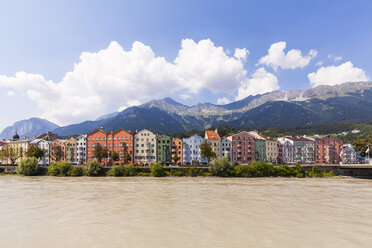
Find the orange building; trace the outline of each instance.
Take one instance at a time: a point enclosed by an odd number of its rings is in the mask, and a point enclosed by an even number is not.
[[[121,129],[117,130],[118,131],[106,133],[102,129],[98,129],[87,135],[87,162],[94,160],[94,148],[98,143],[104,148],[108,149],[108,158],[102,161],[103,164],[108,165],[118,164],[122,162],[125,163],[133,162],[134,155],[133,150],[134,134]],[[112,155],[115,151],[119,156],[119,161],[112,161]],[[125,160],[125,154],[130,154],[130,160]]]
[[[182,161],[183,155],[182,153],[183,149],[183,144],[182,139],[177,138],[173,138],[172,141],[172,163],[176,163],[173,158],[176,156],[180,159],[177,162],[177,164],[182,165],[183,163],[183,159]]]
[[[60,139],[57,139],[50,143],[49,148],[49,164],[60,161],[65,161],[65,141]]]
[[[315,162],[318,163],[323,163],[336,164],[341,163],[342,159],[341,155],[343,150],[343,141],[339,139],[335,138],[331,136],[327,136],[319,139],[315,139]]]

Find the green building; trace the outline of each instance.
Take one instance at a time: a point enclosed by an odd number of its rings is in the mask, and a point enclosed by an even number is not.
[[[266,162],[266,141],[258,132],[254,131],[249,131],[251,132],[247,132],[251,135],[254,136],[255,140],[255,151],[256,153],[255,160],[261,162]]]
[[[157,162],[158,162],[164,165],[170,164],[172,160],[172,146],[171,137],[170,137],[166,135],[161,135],[157,137]]]

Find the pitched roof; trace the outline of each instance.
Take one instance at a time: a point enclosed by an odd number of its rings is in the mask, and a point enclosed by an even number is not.
[[[264,140],[267,138],[265,138],[257,132],[255,131],[249,131],[251,132],[247,132],[254,137],[256,139],[260,140]]]
[[[221,139],[217,132],[212,130],[205,130],[205,135],[207,139],[212,140],[221,140]]]
[[[311,139],[306,137],[300,136],[302,137],[285,137],[293,141],[306,141],[304,142],[309,141],[315,141]]]

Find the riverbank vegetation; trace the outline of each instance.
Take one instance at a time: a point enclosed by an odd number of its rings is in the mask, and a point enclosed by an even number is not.
[[[76,166],[66,162],[60,162],[52,163],[48,168],[40,168],[36,158],[26,158],[20,162],[17,168],[17,173],[24,176],[44,175],[64,177],[69,176],[73,177],[84,176],[96,177],[99,176],[124,177],[142,176],[165,177],[197,177],[201,176],[206,177],[212,176],[217,177],[238,177],[242,178],[261,177],[295,177],[299,178],[310,177],[326,177],[335,176],[332,171],[327,172],[321,171],[319,167],[314,166],[311,170],[305,170],[305,168],[299,165],[292,167],[284,165],[276,166],[272,164],[261,162],[254,162],[248,165],[243,165],[234,166],[227,158],[213,159],[210,163],[209,167],[201,167],[189,166],[175,167],[163,166],[158,163],[154,163],[148,168],[139,167],[131,164],[121,164],[110,168],[102,167],[96,160],[82,166]]]

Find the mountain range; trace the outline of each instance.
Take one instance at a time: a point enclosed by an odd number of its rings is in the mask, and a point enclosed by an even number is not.
[[[36,135],[37,136],[41,134],[45,133],[49,131],[52,131],[59,127],[59,126],[47,120],[39,118],[29,118],[31,119],[23,120],[16,122],[11,126],[5,128],[0,134],[1,139],[5,139],[12,138],[15,133],[19,135],[21,139],[25,137],[26,136],[30,138],[31,138]]]
[[[170,98],[166,98],[158,100],[153,100],[142,105],[130,107],[120,112],[113,113],[102,116],[93,121],[86,121],[81,123],[55,128],[54,131],[61,136],[66,136],[81,133],[88,133],[102,126],[107,131],[115,130],[121,128],[133,131],[146,128],[156,132],[169,134],[188,131],[195,129],[203,129],[213,126],[225,125],[232,127],[252,129],[262,129],[278,127],[289,127],[331,123],[367,121],[372,120],[372,82],[356,82],[330,86],[318,86],[314,88],[303,90],[295,90],[286,92],[278,91],[252,96],[224,105],[217,105],[209,103],[202,103],[192,106],[187,106],[177,102]]]

